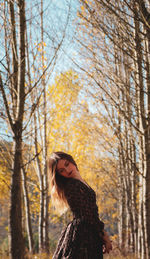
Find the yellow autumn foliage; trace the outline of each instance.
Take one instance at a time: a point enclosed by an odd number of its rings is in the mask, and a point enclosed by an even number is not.
[[[74,158],[78,166],[80,172],[82,176],[97,193],[97,201],[100,213],[104,218],[106,212],[110,216],[116,212],[113,209],[116,200],[110,195],[106,195],[106,192],[111,190],[114,186],[112,179],[111,179],[114,173],[115,167],[111,166],[111,158],[107,157],[106,149],[110,149],[110,142],[113,146],[116,140],[109,129],[105,126],[104,126],[102,117],[101,116],[97,122],[93,120],[93,115],[88,112],[88,105],[86,99],[81,99],[82,108],[79,109],[79,97],[80,89],[82,88],[78,81],[78,76],[72,71],[67,71],[69,72],[57,76],[53,85],[49,87],[48,92],[50,103],[50,113],[51,113],[49,125],[49,140],[48,153],[60,150],[71,154]],[[108,174],[105,173],[104,168],[104,163],[106,163],[105,168],[108,168]],[[110,190],[107,190],[106,183],[110,186]],[[58,218],[55,215],[55,220]]]
[[[114,175],[116,174],[115,169],[115,160],[112,164],[112,158],[108,156],[107,150],[110,148],[110,144],[115,145],[116,140],[115,138],[105,125],[103,117],[99,114],[99,117],[89,111],[88,97],[80,95],[82,87],[77,74],[71,70],[56,76],[54,83],[48,87],[47,96],[47,111],[49,115],[49,118],[47,126],[48,144],[48,155],[54,151],[62,150],[63,151],[71,154],[74,158],[78,166],[80,172],[82,176],[92,188],[96,191],[97,197],[97,203],[99,208],[99,212],[106,224],[109,223],[109,217],[112,217],[113,221],[115,221],[117,214],[114,208],[116,200],[111,196],[111,192],[115,187]],[[26,168],[27,176],[27,185],[29,193],[31,216],[37,219],[40,211],[40,189],[38,179],[36,172],[36,162],[34,161]],[[0,177],[1,177],[0,186],[0,199],[2,194],[6,197],[9,188],[5,186],[3,180],[5,180],[9,187],[10,181],[10,174],[4,175],[2,173],[3,169],[1,168]],[[50,217],[50,221],[54,223],[63,220],[54,212],[51,201],[49,205]],[[24,154],[27,154],[29,146],[24,145]],[[40,151],[43,143],[38,143],[38,148]],[[42,167],[42,154],[40,153],[39,157]],[[31,146],[30,152],[34,154],[34,150]],[[42,113],[41,115],[41,121],[43,120]],[[28,161],[24,161],[25,164]]]

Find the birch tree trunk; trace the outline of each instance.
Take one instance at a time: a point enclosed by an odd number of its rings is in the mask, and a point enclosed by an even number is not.
[[[40,195],[40,205],[39,222],[39,226],[38,230],[39,238],[39,251],[42,252],[41,249],[43,246],[43,214],[44,216],[43,207],[44,200],[43,187],[43,178],[41,165],[40,160],[38,155],[36,156],[36,160],[37,170],[36,170],[39,181]],[[38,141],[38,134],[37,130],[38,126],[37,125],[37,120],[35,112],[34,114],[34,142],[35,154],[38,154],[39,154]]]
[[[29,252],[33,254],[34,252],[34,242],[32,230],[31,217],[30,209],[30,205],[28,191],[26,179],[26,173],[24,167],[22,170],[22,178],[23,192],[24,198],[25,210],[26,222],[27,234],[28,238]]]
[[[148,201],[146,199],[146,177],[148,168],[147,167],[147,161],[148,163],[147,156],[147,136],[146,127],[147,129],[146,115],[147,111],[145,110],[144,87],[144,82],[143,84],[144,78],[142,65],[143,59],[143,54],[140,35],[140,25],[138,19],[138,10],[136,6],[134,7],[135,21],[135,39],[136,49],[137,71],[138,71],[137,80],[138,84],[137,85],[138,98],[139,116],[139,127],[142,134],[143,135],[139,136],[140,142],[140,157],[141,169],[139,179],[139,185],[140,193],[139,198],[140,196],[139,203],[139,236],[138,240],[139,254],[139,259],[140,257],[143,259],[148,258],[148,249],[147,236],[147,232],[146,205]]]
[[[39,181],[40,195],[40,203],[39,222],[39,226],[38,230],[39,238],[39,252],[41,253],[47,251],[45,252],[49,253],[49,243],[47,238],[46,237],[47,233],[48,235],[48,223],[44,222],[47,220],[48,220],[48,208],[46,198],[46,194],[48,194],[48,187],[46,190],[45,185],[45,177],[44,173],[46,173],[47,176],[47,169],[46,172],[44,170],[48,168],[45,165],[44,160],[43,162],[43,166],[38,155],[36,157],[36,160],[37,170],[36,170]],[[40,154],[39,153],[38,140],[38,132],[37,119],[40,115],[41,117],[40,111],[38,111],[38,115],[36,118],[36,114],[34,114],[34,140],[35,154]],[[46,250],[46,246],[47,244],[48,248]],[[43,145],[43,150],[44,148],[44,143]],[[41,131],[41,129],[38,130]],[[42,134],[43,133],[39,134],[42,135]],[[46,183],[47,185],[47,180]]]
[[[141,1],[140,4],[141,4],[140,7],[141,7],[143,16],[144,16],[145,24],[146,39],[145,44],[145,56],[146,76],[147,96],[147,122],[146,139],[145,141],[146,145],[145,150],[146,148],[147,167],[146,176],[146,220],[147,240],[148,244],[147,250],[148,258],[150,258],[150,214],[150,12],[147,11],[144,1]]]
[[[43,138],[43,189],[44,187],[43,208],[44,212],[43,213],[43,224],[44,222],[43,229],[43,246],[42,250],[48,254],[49,254],[49,228],[48,230],[49,224],[49,202],[48,189],[47,164],[47,149],[48,145],[47,134],[47,103],[46,86],[45,79],[43,76],[42,80],[43,94],[43,113],[44,119]],[[43,0],[41,0],[41,38],[42,44],[44,41],[44,37],[43,18]],[[42,64],[43,72],[44,70],[44,54],[43,43],[42,45],[42,50],[41,54]]]

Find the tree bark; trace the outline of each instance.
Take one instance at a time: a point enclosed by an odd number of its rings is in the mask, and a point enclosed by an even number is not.
[[[28,191],[26,180],[26,173],[24,167],[22,170],[22,182],[23,188],[24,200],[25,208],[26,222],[26,226],[28,239],[29,251],[30,253],[34,254],[34,242],[32,230],[31,217],[30,208],[30,204],[29,200]]]
[[[23,259],[24,257],[24,242],[22,226],[22,201],[21,176],[21,172],[22,162],[21,164],[22,158],[22,141],[20,129],[21,125],[19,123],[15,125],[16,130],[15,131],[16,136],[15,136],[14,157],[14,161],[12,177],[11,190],[11,199],[10,220],[10,225],[11,231],[10,229],[11,235],[11,250],[10,248],[11,254],[11,258],[14,259],[18,258]]]
[[[44,119],[43,132],[43,191],[42,189],[43,195],[43,245],[42,250],[48,254],[49,254],[49,210],[49,205],[48,186],[48,181],[47,172],[48,174],[47,165],[47,149],[48,145],[47,134],[47,99],[46,88],[45,77],[42,78],[43,96],[43,115]],[[43,18],[43,0],[41,0],[41,35],[42,49],[41,54],[42,68],[44,72],[44,67],[45,63],[44,58],[44,47],[43,49],[44,37]]]
[[[11,239],[11,257],[14,259],[20,259],[24,258],[24,241],[22,227],[22,204],[21,200],[22,196],[21,183],[21,179],[22,157],[22,143],[23,121],[24,110],[25,94],[25,38],[25,5],[24,0],[18,0],[19,18],[19,62],[18,77],[17,98],[16,119],[12,129],[14,134],[14,144],[15,142],[14,151],[14,159],[12,179],[11,190],[11,202],[10,217]]]

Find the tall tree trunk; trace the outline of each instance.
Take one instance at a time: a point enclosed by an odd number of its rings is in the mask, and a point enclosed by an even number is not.
[[[118,152],[119,154],[119,158],[120,164],[118,172],[119,172],[118,175],[119,193],[120,194],[118,198],[119,198],[119,205],[118,203],[119,213],[118,230],[118,236],[119,240],[118,241],[120,250],[122,253],[123,255],[125,252],[125,248],[126,230],[126,224],[125,207],[125,189],[123,179],[123,173],[124,169],[122,163],[122,152],[121,147]]]
[[[41,175],[40,188],[40,207],[39,222],[39,252],[41,253],[43,252],[44,240],[43,238],[44,234],[43,232],[44,228],[44,194],[43,179],[43,175]]]
[[[21,200],[22,196],[21,187],[21,179],[22,157],[22,142],[23,120],[24,111],[25,93],[25,37],[25,5],[24,0],[18,0],[19,18],[19,53],[18,76],[17,98],[16,117],[15,123],[11,126],[14,134],[14,160],[12,177],[11,190],[11,202],[10,217],[11,239],[11,257],[14,259],[18,258],[19,259],[24,258],[24,241],[22,229],[22,207]]]
[[[48,255],[49,253],[49,228],[48,230],[49,224],[49,205],[48,186],[47,167],[47,148],[48,144],[47,137],[47,104],[46,87],[45,78],[44,75],[42,79],[43,95],[43,113],[44,119],[43,138],[43,180],[44,196],[43,217],[43,224],[44,222],[43,229],[43,249]],[[41,0],[41,32],[42,50],[41,54],[43,73],[44,71],[44,67],[45,63],[44,58],[44,48],[43,46],[44,42],[44,38],[43,19],[43,0]]]
[[[21,197],[22,199],[21,180],[21,172],[22,162],[21,164],[22,158],[22,139],[20,133],[20,125],[16,125],[16,131],[14,151],[14,161],[12,178],[11,189],[11,201],[10,218],[11,238],[11,258],[14,259],[18,258],[23,259],[24,257],[24,241],[22,227],[22,204]],[[18,137],[17,135],[18,132]]]
[[[150,13],[146,13],[148,14],[144,16],[147,17],[146,30],[147,39],[145,45],[145,54],[146,71],[146,75],[147,93],[148,93],[147,96],[148,109],[147,113],[148,113],[147,127],[146,136],[147,134],[146,141],[146,145],[147,163],[146,182],[146,214],[147,232],[147,236],[148,248],[147,254],[148,252],[148,257],[150,258],[150,218],[150,21],[149,16],[150,18]]]
[[[142,247],[139,247],[139,251],[142,253],[138,255],[142,257],[143,259],[148,258],[148,253],[147,232],[147,214],[146,207],[147,203],[146,196],[146,178],[148,171],[148,156],[147,151],[148,153],[147,146],[148,142],[147,135],[147,130],[146,113],[145,109],[144,88],[144,80],[142,64],[143,60],[143,54],[140,35],[140,26],[138,18],[138,9],[135,4],[134,10],[135,18],[134,16],[135,28],[135,38],[136,50],[137,70],[138,74],[137,75],[137,84],[138,96],[139,118],[139,127],[143,135],[139,136],[139,137],[141,141],[140,150],[141,156],[140,154],[141,162],[141,168],[142,170],[139,178],[140,180],[140,190],[139,209],[140,207],[139,216],[139,231],[140,229],[139,238],[139,245]]]
[[[34,145],[36,157],[36,160],[37,170],[36,170],[39,181],[40,193],[40,205],[39,222],[38,232],[39,238],[38,237],[39,245],[39,252],[42,252],[43,242],[43,222],[44,216],[43,218],[44,212],[44,200],[43,183],[43,178],[41,165],[39,156],[36,154],[39,154],[38,143],[38,139],[37,124],[37,120],[35,112],[34,115]]]
[[[137,201],[136,203],[137,197],[137,178],[136,155],[135,140],[133,139],[132,138],[130,146],[131,168],[131,208],[133,221],[132,228],[132,242],[133,252],[136,253],[137,249],[137,242],[138,226],[137,221],[138,223],[137,208]],[[133,132],[131,130],[131,136],[133,136]]]
[[[28,192],[26,178],[26,173],[24,167],[22,170],[22,181],[23,187],[24,201],[25,207],[26,223],[27,234],[28,238],[29,252],[33,254],[34,252],[34,242],[32,230],[31,218],[30,207]]]

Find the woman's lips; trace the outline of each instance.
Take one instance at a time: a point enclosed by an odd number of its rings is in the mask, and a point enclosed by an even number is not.
[[[73,173],[71,172],[73,171],[69,172],[69,176]]]

